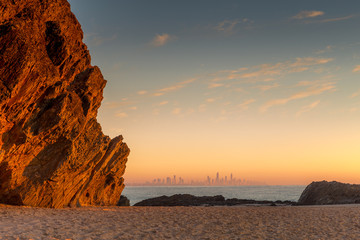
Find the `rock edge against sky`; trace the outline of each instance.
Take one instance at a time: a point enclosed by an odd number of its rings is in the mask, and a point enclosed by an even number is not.
[[[108,205],[116,205],[124,187],[123,177],[129,149],[121,136],[111,139],[103,134],[101,127],[96,118],[103,96],[103,89],[106,83],[99,69],[92,66],[90,56],[86,46],[82,41],[83,35],[80,25],[70,9],[69,3],[65,0],[21,0],[17,1],[3,0],[0,4],[0,161],[0,203],[57,208],[67,206]]]

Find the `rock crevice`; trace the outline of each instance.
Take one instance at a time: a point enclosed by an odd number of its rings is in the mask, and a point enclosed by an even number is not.
[[[121,136],[111,139],[103,134],[100,126],[96,119],[98,109],[103,98],[103,89],[106,84],[99,68],[90,64],[91,60],[87,47],[82,41],[83,35],[80,25],[71,11],[69,3],[65,0],[1,0],[0,5],[0,203],[58,208],[67,206],[92,205],[116,205],[124,187],[123,177],[129,149]]]

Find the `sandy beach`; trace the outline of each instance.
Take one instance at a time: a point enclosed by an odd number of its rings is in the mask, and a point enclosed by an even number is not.
[[[93,207],[65,209],[53,209],[22,207],[17,207],[1,205],[0,210],[0,239],[145,239],[360,239],[360,205],[316,206],[293,206],[279,207],[257,206],[217,207]]]

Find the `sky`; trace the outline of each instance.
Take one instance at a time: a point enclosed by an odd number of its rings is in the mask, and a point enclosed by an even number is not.
[[[92,64],[99,66],[107,82],[101,107],[98,114],[104,133],[112,137],[122,134],[131,151],[125,175],[125,184],[144,181],[176,175],[186,179],[205,180],[206,176],[229,175],[273,185],[302,185],[321,180],[360,183],[360,30],[360,1],[322,0],[315,1],[261,0],[236,1],[192,0],[171,1],[167,0],[69,0],[72,10],[82,26],[84,38],[92,57]]]

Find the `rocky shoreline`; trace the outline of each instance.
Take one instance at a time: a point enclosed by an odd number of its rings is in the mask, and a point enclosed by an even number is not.
[[[298,202],[288,201],[260,201],[248,199],[236,199],[238,198],[225,199],[223,195],[209,196],[196,196],[188,194],[176,194],[171,196],[163,196],[147,199],[137,203],[133,206],[225,206],[248,205],[260,205],[275,206],[296,205]]]
[[[306,188],[302,193],[298,201],[273,201],[245,199],[239,199],[235,198],[225,199],[225,197],[221,195],[211,196],[196,196],[188,194],[177,194],[170,196],[162,196],[146,199],[133,205],[136,206],[225,206],[248,205],[277,206],[315,205],[323,205],[346,204],[360,204],[360,185],[352,184],[347,184],[334,181],[330,182],[324,181],[319,182],[313,182],[309,185]]]

